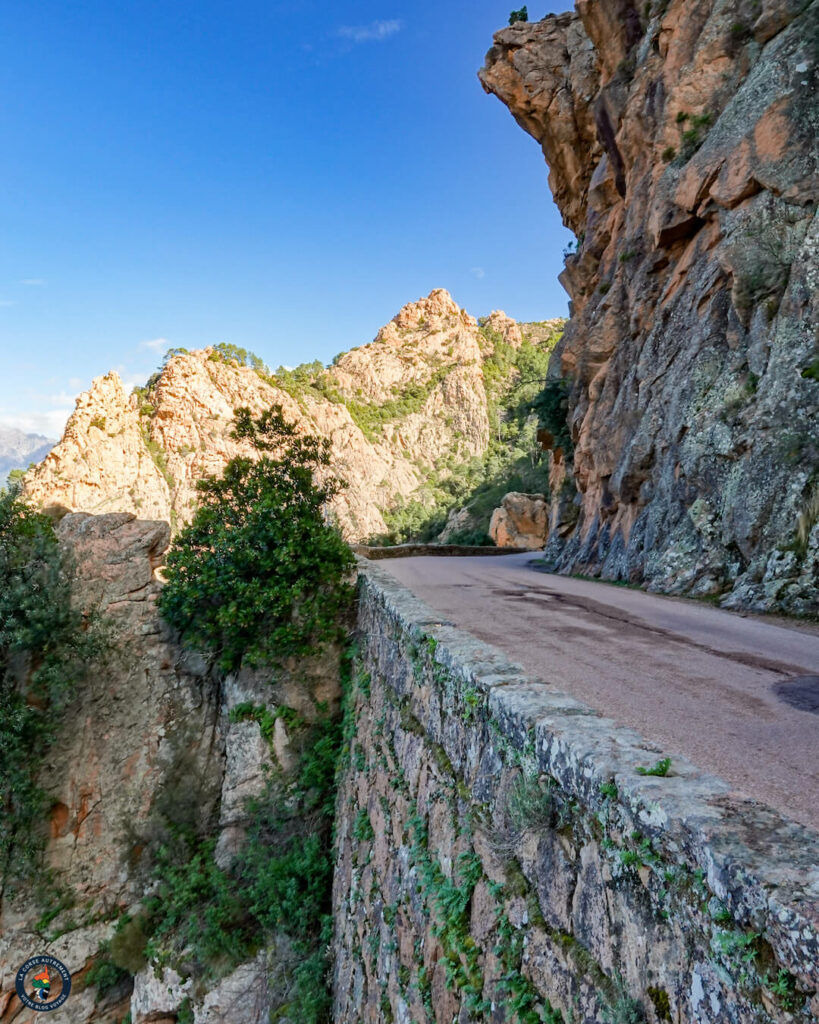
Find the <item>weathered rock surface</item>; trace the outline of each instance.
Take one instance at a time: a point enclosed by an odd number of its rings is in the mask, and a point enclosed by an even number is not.
[[[295,387],[246,367],[216,359],[210,349],[169,358],[146,396],[128,395],[115,371],[94,381],[90,390],[79,397],[62,439],[46,460],[26,476],[25,495],[36,504],[97,513],[123,511],[180,525],[191,518],[198,478],[216,473],[243,448],[230,437],[234,409],[246,405],[256,412],[279,403],[288,417],[306,430],[331,440],[334,471],[349,484],[332,508],[347,537],[360,540],[385,531],[380,510],[411,494],[423,482],[425,472],[449,455],[462,460],[482,453],[488,445],[489,427],[482,363],[491,351],[474,318],[459,308],[446,291],[436,289],[428,297],[405,306],[371,343],[342,355],[321,377],[320,386]],[[520,345],[521,327],[502,313],[493,313],[489,323],[509,344]],[[379,418],[371,413],[386,408],[387,414]]]
[[[117,1024],[127,1012],[130,991],[119,992],[119,999],[97,999],[94,987],[83,988],[83,978],[102,942],[112,937],[114,919],[140,900],[145,882],[141,851],[151,841],[158,807],[172,790],[182,787],[190,796],[180,803],[200,822],[215,813],[220,793],[224,747],[215,682],[200,659],[181,651],[162,627],[154,606],[160,585],[154,575],[170,539],[167,523],[138,521],[128,513],[103,516],[66,515],[58,526],[59,542],[70,550],[77,567],[79,599],[84,607],[99,609],[109,622],[114,646],[112,656],[91,674],[64,717],[40,781],[53,799],[46,861],[73,903],[34,937],[34,925],[43,911],[25,898],[3,901],[0,922],[0,1020],[28,1024],[28,1017],[15,1014],[14,977],[17,967],[33,952],[47,952],[66,962],[75,983],[70,1000],[60,1012],[70,1024],[88,1021]],[[10,1000],[4,1014],[3,999]]]
[[[233,974],[197,988],[168,969],[156,974],[151,964],[102,995],[87,977],[124,914],[138,915],[141,901],[151,889],[156,849],[176,826],[218,836],[217,861],[229,865],[246,831],[245,798],[258,795],[274,757],[285,770],[293,757],[285,723],[277,719],[271,746],[262,736],[257,720],[230,715],[240,704],[250,708],[285,703],[307,721],[314,719],[318,707],[337,707],[339,696],[338,654],[332,651],[299,664],[300,672],[245,670],[223,679],[200,657],[180,648],[157,614],[156,600],[162,584],[157,577],[171,535],[167,522],[137,520],[129,512],[94,516],[81,513],[65,515],[58,525],[58,538],[77,566],[77,597],[83,608],[99,610],[108,622],[112,654],[92,671],[64,715],[39,781],[53,799],[45,861],[60,891],[48,903],[63,903],[63,908],[47,925],[39,924],[44,908],[31,891],[0,899],[0,1023],[33,1024],[40,1014],[22,1012],[13,988],[17,969],[31,954],[48,953],[62,960],[72,973],[72,994],[60,1013],[66,1024],[120,1024],[130,1010],[133,1024],[172,1024],[187,996],[198,1021],[229,1024],[265,1024],[276,999],[285,1003],[295,955],[285,941],[263,952],[263,961],[240,965]],[[242,984],[249,990],[242,1011],[235,1006]]]
[[[696,594],[726,594],[727,605],[807,612],[817,609],[819,523],[809,507],[819,485],[819,348],[816,332],[819,273],[817,201],[817,58],[819,4],[805,0],[724,3],[719,0],[596,0],[578,0],[575,11],[498,31],[479,77],[544,149],[554,199],[578,243],[560,278],[572,298],[572,317],[549,371],[570,381],[574,459],[555,467],[554,495],[567,483],[579,493],[579,515],[567,516],[565,500],[555,501],[548,557],[561,569],[649,583],[652,588]],[[803,512],[803,540],[792,544]]]
[[[533,550],[541,548],[545,545],[549,531],[549,505],[546,496],[541,494],[525,494],[518,492],[510,492],[502,499],[502,505],[493,512],[488,533],[497,547],[527,548]]]

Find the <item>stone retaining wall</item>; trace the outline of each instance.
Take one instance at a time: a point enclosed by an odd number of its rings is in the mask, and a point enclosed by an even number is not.
[[[664,753],[634,732],[618,726],[557,689],[549,680],[528,677],[502,654],[448,624],[377,565],[361,562],[360,657],[354,682],[355,728],[339,793],[336,877],[334,887],[334,1022],[498,1022],[715,1022],[811,1021],[819,1011],[819,842],[815,834],[784,820],[767,808],[738,799],[724,783],[675,757],[666,776],[640,776],[636,768],[654,766]]]

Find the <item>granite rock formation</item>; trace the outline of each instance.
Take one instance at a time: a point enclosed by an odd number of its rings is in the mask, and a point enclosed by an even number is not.
[[[554,459],[550,559],[560,569],[648,583],[653,589],[696,595],[721,595],[724,605],[803,612],[816,611],[819,568],[819,349],[816,332],[819,275],[817,201],[817,52],[819,5],[815,0],[650,0],[577,0],[575,11],[498,31],[479,76],[484,88],[504,101],[520,125],[540,143],[550,169],[549,184],[564,221],[577,237],[561,278],[572,299],[572,315],[549,372],[569,382],[573,460]]]
[[[72,973],[72,996],[61,1013],[67,1024],[120,1024],[130,1011],[133,1024],[176,1022],[179,1005],[192,987],[168,970],[159,978],[150,964],[101,992],[93,974],[124,915],[139,916],[141,901],[152,888],[157,850],[174,828],[188,828],[217,837],[216,860],[225,865],[236,851],[246,828],[245,798],[258,794],[274,757],[286,772],[291,755],[287,725],[278,720],[272,748],[263,740],[256,721],[234,721],[231,712],[242,703],[287,704],[309,721],[317,705],[335,707],[339,698],[338,666],[332,652],[303,663],[299,676],[245,669],[226,678],[198,655],[181,648],[160,618],[155,604],[161,585],[158,572],[171,536],[167,522],[143,521],[126,512],[94,516],[83,513],[65,515],[57,527],[59,540],[77,567],[77,599],[84,609],[100,611],[110,634],[110,655],[91,672],[65,713],[38,780],[52,800],[43,876],[12,896],[0,891],[0,1023],[33,1024],[40,1014],[24,1010],[14,990],[16,969],[31,955],[45,953],[61,959]],[[266,1024],[277,994],[285,989],[294,954],[285,948],[262,951],[271,964],[263,971],[254,960],[192,992],[197,1024]],[[237,1003],[239,987],[244,991],[241,1013]],[[56,890],[43,892],[45,878]]]
[[[497,547],[527,548],[535,550],[543,547],[548,537],[549,521],[549,504],[545,495],[511,492],[504,496],[501,506],[494,511],[490,522],[489,535]]]
[[[258,412],[277,402],[301,428],[331,440],[334,470],[348,483],[332,509],[347,537],[358,540],[383,532],[385,525],[380,510],[413,493],[433,466],[448,455],[463,461],[486,450],[490,426],[481,364],[492,351],[476,320],[460,308],[445,290],[435,290],[426,298],[406,305],[372,342],[338,357],[330,368],[299,384],[225,360],[209,349],[171,356],[143,394],[128,394],[115,371],[95,380],[90,390],[79,397],[62,439],[44,462],[28,474],[25,484],[26,497],[38,505],[92,513],[131,512],[143,518],[162,519],[175,526],[191,519],[197,479],[215,473],[243,449],[230,436],[234,408],[245,405]],[[488,319],[492,328],[513,346],[521,344],[521,326],[498,311]]]

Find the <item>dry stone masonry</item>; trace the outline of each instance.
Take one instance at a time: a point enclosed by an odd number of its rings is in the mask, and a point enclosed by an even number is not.
[[[815,1020],[819,1009],[819,842],[816,835],[730,793],[725,784],[675,757],[666,776],[640,776],[637,767],[653,768],[664,756],[654,745],[560,692],[558,680],[528,678],[500,653],[448,624],[377,566],[362,563],[354,732],[338,799],[338,844],[335,886],[335,1022],[431,1021],[631,1021],[739,1024]]]

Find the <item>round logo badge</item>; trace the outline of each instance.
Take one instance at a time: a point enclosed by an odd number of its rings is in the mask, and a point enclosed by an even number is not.
[[[15,983],[17,995],[25,1006],[34,1011],[45,1012],[55,1010],[62,1006],[68,998],[71,988],[71,975],[67,967],[60,961],[48,954],[29,958],[18,970]]]

